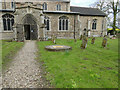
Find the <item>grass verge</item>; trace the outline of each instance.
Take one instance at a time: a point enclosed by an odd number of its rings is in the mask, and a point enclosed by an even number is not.
[[[118,39],[113,40],[109,39],[108,38],[108,43],[107,48],[101,48],[102,38],[96,38],[95,44],[93,46],[91,43],[91,39],[88,40],[88,44],[86,49],[85,50],[81,50],[80,48],[81,42],[80,40],[77,40],[77,42],[74,42],[74,40],[57,39],[57,44],[62,45],[68,45],[72,47],[72,50],[68,51],[60,52],[55,52],[47,51],[43,48],[48,45],[52,45],[54,44],[50,41],[41,42],[37,42],[38,47],[39,51],[39,61],[44,64],[42,65],[44,66],[47,73],[46,76],[47,80],[50,80],[51,84],[57,88],[118,88]]]
[[[2,60],[0,60],[1,64],[0,62],[0,67],[1,65],[3,70],[4,69],[8,66],[10,62],[13,58],[13,57],[17,52],[24,44],[23,42],[9,42],[4,40],[3,42],[2,40]]]

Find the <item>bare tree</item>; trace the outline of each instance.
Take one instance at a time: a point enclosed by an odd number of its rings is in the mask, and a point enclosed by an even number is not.
[[[112,9],[113,13],[113,25],[112,23],[113,31],[114,34],[116,27],[116,23],[117,19],[116,19],[118,12],[118,8],[119,0],[116,1],[118,2],[116,2],[113,0],[110,2],[110,8]]]
[[[89,5],[91,6],[89,7],[98,8],[106,14],[107,21],[108,27],[110,24],[110,17],[109,16],[111,12],[110,9],[110,7],[108,7],[108,4],[107,0],[97,0],[99,1],[92,3],[94,4]]]
[[[107,16],[107,21],[109,26],[110,24],[113,28],[113,30],[112,35],[114,33],[116,28],[116,24],[117,20],[116,21],[117,17],[116,19],[118,12],[118,5],[120,1],[118,0],[116,2],[113,0],[98,0],[98,1],[94,3],[91,5],[89,6],[93,7],[98,8],[104,12],[105,12]],[[113,16],[112,24],[111,25],[110,18],[111,20],[110,14],[114,15]]]

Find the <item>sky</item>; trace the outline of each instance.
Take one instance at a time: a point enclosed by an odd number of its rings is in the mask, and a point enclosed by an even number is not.
[[[85,7],[89,7],[89,5],[97,1],[98,0],[71,0],[71,6],[76,6]]]
[[[92,4],[98,0],[70,0],[71,2],[71,6],[76,6],[85,7],[89,7],[90,4]],[[113,0],[116,2],[118,0]],[[108,0],[109,1],[111,0]],[[106,0],[106,1],[107,1],[107,0]],[[120,1],[120,0],[119,0],[119,1]]]

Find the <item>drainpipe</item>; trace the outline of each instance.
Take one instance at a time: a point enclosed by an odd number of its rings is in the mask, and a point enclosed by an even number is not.
[[[37,34],[38,32],[38,36],[37,38],[39,41],[40,36],[39,29],[40,31],[39,23],[37,26],[38,30]]]
[[[75,34],[75,14],[74,17],[74,39],[76,39]]]

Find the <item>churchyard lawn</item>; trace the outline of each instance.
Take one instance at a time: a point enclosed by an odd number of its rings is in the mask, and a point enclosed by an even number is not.
[[[4,69],[6,66],[7,64],[8,66],[8,64],[12,59],[13,57],[16,53],[24,44],[23,42],[7,42],[7,40],[3,40],[3,42],[2,40],[0,44],[2,45],[2,48],[1,47],[0,50],[2,49],[2,54],[2,58],[0,58],[0,67],[3,66],[2,68]],[[1,55],[1,54],[0,53],[0,55]]]
[[[51,83],[54,87],[61,88],[103,88],[117,88],[118,86],[118,39],[112,40],[113,39],[108,39],[108,43],[107,48],[102,48],[102,39],[104,38],[96,38],[95,43],[96,44],[91,44],[91,39],[88,39],[88,44],[86,49],[84,50],[83,51],[80,47],[82,41],[78,40],[76,41],[78,42],[74,42],[74,40],[57,39],[56,41],[57,45],[67,45],[72,47],[72,50],[68,51],[60,52],[58,52],[47,51],[43,48],[48,45],[53,45],[52,41],[37,42],[38,48],[38,58],[39,62],[43,63],[43,66],[46,72],[46,74],[44,75]]]

